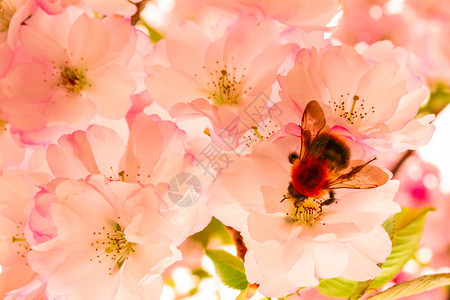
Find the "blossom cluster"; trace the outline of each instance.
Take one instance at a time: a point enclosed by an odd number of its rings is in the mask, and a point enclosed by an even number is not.
[[[401,210],[394,198],[399,187],[383,158],[424,146],[432,138],[434,114],[415,116],[430,93],[426,85],[442,73],[427,71],[436,64],[428,64],[390,41],[351,44],[347,22],[332,29],[329,24],[343,9],[351,11],[355,1],[324,0],[256,1],[178,0],[164,23],[152,24],[144,15],[156,7],[153,2],[134,0],[0,0],[0,187],[1,260],[0,297],[10,299],[161,299],[166,271],[176,262],[187,259],[183,247],[192,235],[203,230],[214,217],[241,239],[239,243],[247,279],[265,297],[284,297],[306,287],[317,286],[322,279],[339,277],[357,281],[371,280],[381,273],[380,265],[391,254],[392,242],[382,223]]]

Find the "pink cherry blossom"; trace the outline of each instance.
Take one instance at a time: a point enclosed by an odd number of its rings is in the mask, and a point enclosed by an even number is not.
[[[105,118],[117,119],[124,117],[131,105],[130,95],[135,91],[135,84],[126,68],[135,48],[136,37],[132,28],[125,19],[118,18],[92,19],[83,14],[78,17],[79,12],[71,9],[71,16],[68,12],[55,16],[48,16],[41,12],[36,13],[20,33],[20,40],[29,57],[16,62],[2,81],[3,92],[7,96],[2,106],[15,130],[27,132],[43,130],[52,125],[65,124],[73,128],[85,127],[96,113]],[[25,84],[28,89],[22,89]]]
[[[187,116],[191,118],[197,116],[203,116],[209,119],[213,128],[211,135],[220,136],[214,141],[229,140],[228,145],[223,147],[234,148],[239,137],[252,126],[261,122],[264,116],[260,113],[254,113],[255,108],[268,106],[271,87],[275,80],[278,69],[291,50],[291,45],[281,45],[279,41],[279,31],[274,22],[268,20],[259,22],[253,17],[239,19],[225,34],[219,38],[210,39],[195,23],[187,22],[180,26],[176,26],[167,34],[167,38],[156,45],[155,54],[147,57],[147,69],[149,76],[146,82],[150,93],[158,104],[169,110],[172,116],[180,117]],[[185,50],[179,52],[180,47]]]
[[[290,164],[288,158],[290,152],[298,150],[299,138],[292,136],[280,138],[273,143],[264,141],[254,146],[252,154],[236,159],[229,169],[222,171],[220,178],[212,187],[212,197],[209,204],[213,214],[226,225],[232,226],[241,232],[248,250],[245,256],[245,266],[248,282],[259,283],[259,291],[266,296],[281,297],[294,292],[301,287],[318,285],[318,278],[330,278],[339,276],[353,280],[367,280],[376,276],[381,271],[377,264],[384,261],[391,251],[391,243],[389,237],[380,224],[387,218],[401,209],[392,199],[398,187],[398,182],[391,181],[377,188],[364,190],[336,190],[336,202],[329,205],[317,205],[321,200],[307,199],[303,206],[311,206],[315,214],[313,222],[303,222],[299,216],[299,209],[302,215],[303,208],[296,208],[289,200],[284,200],[290,181]]]
[[[5,0],[0,3],[0,76],[1,78],[11,65],[15,55],[14,49],[16,45],[21,24],[34,12],[36,5],[33,0]]]
[[[450,9],[447,2],[444,0],[425,0],[421,1],[415,0],[405,0],[406,4],[411,7],[420,15],[428,19],[435,20],[441,20],[448,23],[450,16]]]
[[[142,1],[140,0],[130,0],[132,1],[124,0],[36,0],[39,6],[45,11],[50,14],[58,14],[64,11],[68,6],[73,5],[78,5],[84,8],[88,11],[92,10],[94,12],[101,15],[106,15],[119,14],[125,16],[129,16],[133,15],[136,11],[136,6],[133,4]]]
[[[18,137],[13,135],[10,130],[10,126],[4,121],[0,120],[0,143],[2,146],[0,149],[0,167],[10,166],[14,166],[18,165],[23,161],[25,154],[25,149],[18,140]]]
[[[3,45],[0,45],[0,55],[2,58],[2,60],[0,62],[0,76],[3,76],[10,66],[12,62],[14,57],[14,53],[10,47],[9,48],[8,44],[4,43]]]
[[[30,216],[30,224],[37,215],[47,220],[53,229],[53,235],[47,240],[35,245],[28,255],[29,262],[33,269],[47,278],[46,293],[50,299],[63,296],[76,299],[94,298],[99,299],[113,299],[117,296],[128,299],[158,299],[161,292],[162,284],[160,273],[169,265],[180,258],[174,242],[178,237],[181,227],[174,224],[161,213],[153,186],[142,187],[140,184],[105,180],[104,176],[94,175],[86,180],[58,180],[50,185],[41,193],[37,194],[35,213]],[[48,232],[48,227],[42,221],[29,227],[36,236],[42,235],[41,231]]]
[[[49,299],[46,294],[46,282],[44,278],[36,278],[26,285],[18,289],[8,292],[8,295],[3,299],[8,300],[33,300],[38,299],[43,300],[47,300]],[[64,297],[58,297],[54,300],[64,300]]]
[[[343,15],[337,28],[333,33],[334,37],[345,43],[352,45],[362,42],[370,44],[382,40],[391,40],[395,46],[401,46],[413,53],[414,60],[411,61],[411,67],[432,85],[439,81],[448,81],[450,77],[448,63],[450,56],[449,44],[444,42],[449,33],[450,28],[448,18],[450,11],[441,1],[417,1],[413,0],[402,3],[401,9],[393,11],[390,5],[394,1],[380,1],[374,2],[346,0],[343,4]]]
[[[309,101],[315,99],[320,103],[324,110],[331,127],[362,146],[370,154],[375,154],[379,151],[403,151],[407,149],[414,149],[428,142],[434,130],[434,126],[429,124],[434,117],[429,115],[419,119],[413,119],[427,94],[427,90],[423,88],[419,79],[411,74],[407,66],[407,54],[402,48],[394,48],[390,42],[379,42],[370,46],[360,45],[356,48],[345,46],[333,46],[319,52],[315,49],[310,50],[302,50],[298,55],[297,62],[287,76],[280,76],[281,94],[282,101],[278,108],[282,111],[281,122],[285,124],[292,122],[299,124],[303,109]]]
[[[110,180],[133,182],[138,182],[146,185],[151,184],[155,187],[165,203],[164,208],[173,214],[174,222],[182,224],[187,236],[204,228],[212,218],[206,205],[206,195],[201,187],[198,195],[194,197],[196,202],[189,205],[179,204],[170,194],[172,189],[176,187],[176,178],[182,174],[191,174],[198,179],[201,186],[206,187],[213,179],[204,174],[203,169],[197,166],[191,153],[186,151],[186,134],[171,121],[161,121],[156,115],[148,116],[142,112],[130,117],[130,131],[127,143],[125,143],[121,136],[113,130],[102,126],[92,125],[85,131],[77,131],[71,134],[62,136],[57,143],[49,146],[47,152],[47,162],[55,177],[65,177],[74,179],[85,178],[91,174],[101,174]],[[190,189],[176,192],[188,199],[189,198]]]
[[[405,12],[401,14],[391,14],[387,12],[386,0],[376,1],[345,0],[343,3],[343,15],[339,22],[339,24],[333,32],[333,36],[345,43],[353,46],[359,42],[365,42],[369,44],[383,40],[392,40],[396,46],[405,46],[404,41],[408,40],[409,31],[408,29],[411,24],[411,20],[403,18],[403,15],[409,14],[409,12]]]
[[[27,255],[30,248],[30,241],[26,238],[24,230],[26,228],[26,224],[28,213],[28,206],[35,193],[39,190],[39,186],[44,185],[51,178],[47,175],[42,173],[33,173],[25,170],[18,169],[6,171],[0,176],[0,187],[2,191],[0,195],[0,221],[1,225],[0,262],[2,266],[2,272],[0,275],[0,297],[4,298],[6,293],[21,287],[27,284],[37,277],[37,274],[32,271],[27,261]]]
[[[211,29],[211,24],[215,24],[219,21],[221,23],[230,21],[236,18],[236,15],[217,7],[211,6],[201,1],[195,0],[179,0],[172,2],[167,8],[167,2],[161,1],[148,2],[140,17],[142,18],[160,33],[165,36],[173,25],[185,22],[186,20],[193,21],[205,30]]]
[[[121,136],[115,131],[104,126],[92,125],[85,131],[79,131],[63,136],[58,140],[58,144],[53,144],[48,147],[47,154],[47,161],[55,177],[65,177],[74,179],[85,178],[91,174],[102,174],[106,177],[113,180],[133,181],[145,184],[151,183],[155,185],[161,182],[168,182],[170,178],[182,170],[192,159],[184,149],[185,133],[176,126],[173,122],[160,120],[156,115],[148,116],[143,113],[139,113],[130,120],[130,131],[129,136]]]
[[[0,5],[0,45],[6,42],[10,47],[14,47],[16,44],[20,27],[23,22],[33,13],[36,7],[36,4],[34,0],[3,0]]]
[[[325,27],[339,11],[339,1],[333,0],[323,0],[319,1],[305,0],[274,1],[266,0],[261,1],[249,0],[229,1],[207,0],[202,0],[202,2],[239,14],[240,16],[255,15],[273,19],[290,26],[309,28]]]
[[[82,0],[35,0],[39,7],[49,14],[58,14],[62,12],[63,12],[66,7],[77,3],[81,1]]]

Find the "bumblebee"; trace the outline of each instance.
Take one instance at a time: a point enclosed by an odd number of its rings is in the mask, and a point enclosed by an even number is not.
[[[366,162],[358,160],[351,160],[351,153],[350,148],[344,139],[330,131],[327,125],[324,113],[317,101],[312,101],[307,104],[302,117],[301,126],[301,148],[299,153],[291,152],[288,158],[291,165],[291,180],[287,189],[287,194],[282,201],[289,199],[297,209],[295,213],[298,219],[311,224],[322,211],[322,207],[330,205],[336,201],[334,190],[339,188],[362,189],[374,188],[382,185],[389,180],[389,175],[381,169],[370,164],[375,158]]]

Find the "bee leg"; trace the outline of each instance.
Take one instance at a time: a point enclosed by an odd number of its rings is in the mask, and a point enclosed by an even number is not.
[[[295,152],[291,152],[288,157],[289,159],[289,161],[292,165],[298,158],[299,160],[299,155]]]
[[[297,219],[298,221],[298,213],[299,209],[298,205],[295,205],[295,214],[294,215]]]
[[[336,201],[335,195],[334,191],[330,190],[329,192],[329,196],[330,198],[322,202],[320,207],[325,206],[326,206],[330,205]]]

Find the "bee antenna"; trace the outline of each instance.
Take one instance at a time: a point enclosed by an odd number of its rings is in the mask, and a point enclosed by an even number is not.
[[[376,155],[375,157],[371,159],[367,162],[365,163],[368,164],[369,164],[377,159]]]

